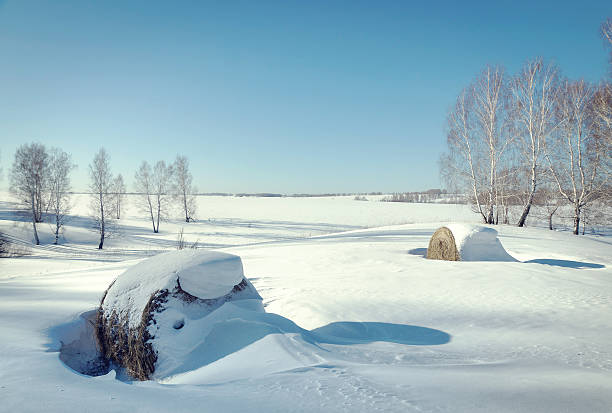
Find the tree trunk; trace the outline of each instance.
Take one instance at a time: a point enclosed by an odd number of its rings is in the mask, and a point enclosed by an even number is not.
[[[488,215],[486,221],[487,224],[494,224],[494,219],[493,204],[491,199],[490,203],[491,202],[489,209]]]
[[[99,196],[100,198],[100,216],[101,220],[100,235],[100,240],[98,248],[100,250],[102,250],[105,236],[105,227],[104,210],[104,206],[103,202],[102,193],[101,192]]]
[[[32,215],[33,233],[34,231],[35,244],[38,245],[40,244],[36,226],[36,220],[35,203],[35,199],[33,194],[31,194],[31,201]]]
[[[552,220],[553,214],[549,214],[548,220],[549,226],[549,230],[553,230],[554,229],[553,227]]]
[[[148,200],[149,210],[152,222],[153,232],[155,233],[157,232],[155,226],[155,221],[154,217],[151,202],[149,198]]]
[[[99,244],[98,249],[101,250],[103,249],[103,245],[105,236],[105,228],[104,219],[102,219],[101,231],[101,235]]]
[[[526,219],[530,211],[531,206],[532,202],[533,194],[530,198],[529,202],[525,206],[521,216],[518,222],[518,227],[523,227],[525,224]]]
[[[158,233],[159,231],[160,215],[160,210],[161,208],[158,202],[157,217],[157,227],[155,231],[153,232]]]
[[[185,215],[185,220],[188,224],[189,221],[189,218],[187,205],[186,198],[186,194],[187,193],[183,192],[183,199]]]
[[[54,244],[56,245],[58,244],[58,240],[60,227],[60,219],[58,215],[56,213],[56,223],[55,236],[55,240]]]
[[[527,203],[525,206],[520,218],[518,222],[518,227],[523,227],[525,223],[527,217],[530,211],[531,206],[533,202],[535,194],[537,187],[537,177],[536,172],[537,174],[536,164],[537,166],[535,155],[532,155],[531,181],[530,192]]]
[[[579,235],[580,217],[580,212],[579,208],[576,208],[575,211],[574,221],[574,225],[573,234],[575,235]]]

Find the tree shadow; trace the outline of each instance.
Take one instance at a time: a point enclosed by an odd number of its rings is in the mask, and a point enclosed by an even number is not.
[[[407,345],[439,345],[449,343],[452,337],[443,331],[419,326],[378,322],[335,322],[310,331],[315,341],[319,343],[344,345],[361,344],[376,342],[388,342]]]
[[[598,269],[605,268],[605,265],[593,263],[574,261],[569,260],[551,259],[532,259],[534,260],[525,261],[525,263],[534,263],[561,267],[579,269],[585,269],[589,268],[594,269]]]

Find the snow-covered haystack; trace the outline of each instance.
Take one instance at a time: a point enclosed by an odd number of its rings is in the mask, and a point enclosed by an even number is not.
[[[174,369],[189,358],[187,354],[202,342],[206,333],[201,330],[201,320],[229,301],[250,300],[249,307],[262,312],[261,298],[250,282],[244,277],[242,263],[238,256],[217,252],[190,250],[183,250],[161,254],[146,260],[128,269],[113,282],[105,293],[98,312],[96,333],[99,346],[103,355],[117,365],[124,367],[129,375],[136,379],[143,380],[152,378],[161,362],[166,371]]]
[[[497,237],[497,230],[482,226],[462,224],[451,224],[440,228],[431,236],[427,252],[427,258],[431,259],[457,261],[516,261],[513,257],[508,254]]]

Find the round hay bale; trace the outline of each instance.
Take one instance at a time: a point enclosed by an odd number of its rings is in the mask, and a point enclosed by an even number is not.
[[[431,237],[427,251],[427,258],[430,259],[454,261],[459,261],[460,257],[459,252],[456,246],[455,239],[451,230],[446,227],[441,227]]]
[[[497,231],[492,228],[482,226],[462,224],[451,224],[440,228],[432,235],[427,252],[427,258],[432,259],[455,261],[516,261],[513,257],[508,254],[497,237]]]
[[[158,255],[133,266],[117,277],[104,294],[98,311],[96,323],[96,336],[101,353],[116,365],[124,368],[128,375],[137,380],[153,379],[161,365],[163,371],[180,368],[181,360],[187,359],[187,355],[202,342],[206,334],[199,322],[218,308],[231,301],[251,300],[250,307],[263,312],[262,299],[253,286],[244,276],[240,258],[230,254],[197,250],[181,250]]]

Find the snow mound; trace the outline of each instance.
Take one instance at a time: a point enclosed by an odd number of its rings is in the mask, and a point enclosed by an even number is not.
[[[140,263],[128,269],[117,278],[109,288],[102,304],[102,310],[129,308],[129,313],[123,314],[127,316],[131,327],[136,327],[141,321],[142,314],[152,294],[157,291],[166,290],[172,291],[177,285],[185,292],[200,299],[213,299],[223,296],[231,291],[244,278],[242,263],[238,256],[219,252],[195,250],[190,249],[159,254]]]
[[[161,377],[174,371],[182,371],[196,359],[207,356],[198,353],[214,326],[225,313],[219,310],[232,303],[256,312],[263,312],[262,299],[249,281],[244,277],[241,259],[237,256],[218,252],[183,250],[158,255],[129,268],[113,282],[103,298],[98,312],[96,333],[104,356],[119,366],[124,367],[130,376],[140,380]]]
[[[516,261],[513,257],[508,254],[497,237],[498,233],[495,229],[483,226],[453,223],[445,226],[452,232],[461,261]]]
[[[463,224],[450,224],[446,226],[439,228],[431,237],[427,251],[427,258],[439,260],[458,261],[516,261],[513,257],[508,254],[497,237],[497,231],[488,227]]]

